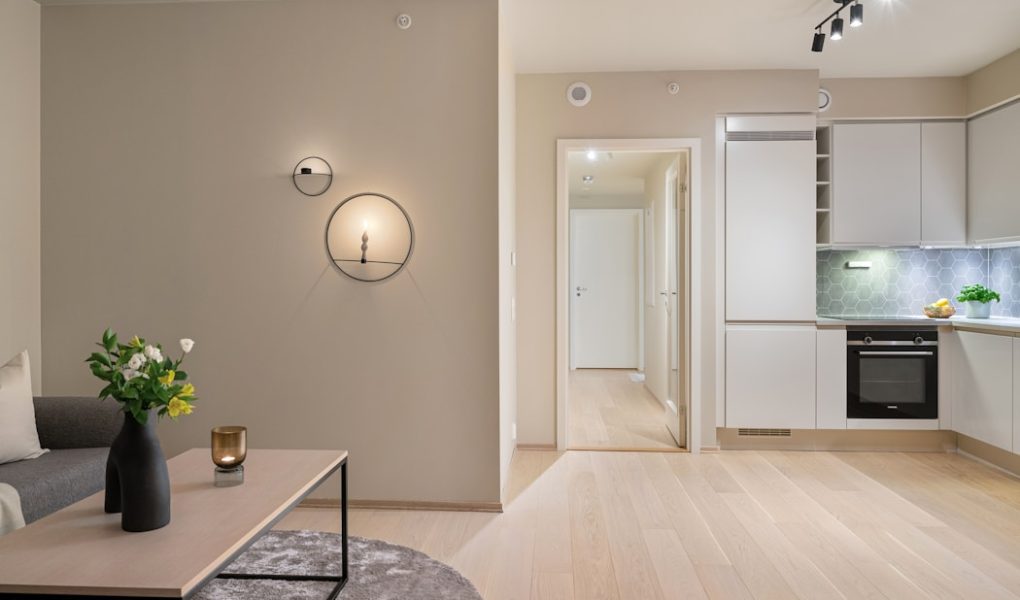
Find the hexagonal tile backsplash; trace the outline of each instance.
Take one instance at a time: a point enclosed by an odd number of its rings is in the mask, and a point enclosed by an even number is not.
[[[1003,302],[993,305],[992,314],[1002,316],[1020,316],[1020,248],[999,249],[887,249],[865,250],[825,250],[817,252],[817,310],[819,315],[921,315],[921,306],[943,297],[949,298],[956,305],[955,296],[964,285],[979,283],[990,287],[1002,294]],[[851,269],[846,266],[849,261],[871,261],[870,269]],[[962,314],[962,306],[957,309]]]

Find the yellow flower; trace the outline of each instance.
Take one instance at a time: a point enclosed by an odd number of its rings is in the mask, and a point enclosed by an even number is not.
[[[158,378],[161,383],[168,386],[172,384],[175,378],[176,374],[174,370],[168,370],[166,374]]]
[[[191,405],[175,395],[169,402],[167,408],[167,412],[171,418],[176,418],[181,415],[190,415],[193,409]]]
[[[136,335],[129,341],[129,346],[138,348],[142,346],[142,340]]]
[[[182,388],[181,392],[179,393],[179,397],[186,398],[194,396],[195,388],[191,383],[186,383]]]

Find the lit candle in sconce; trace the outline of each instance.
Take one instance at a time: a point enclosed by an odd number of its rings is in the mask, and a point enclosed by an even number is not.
[[[367,263],[367,252],[369,236],[368,235],[368,221],[364,219],[363,224],[363,234],[361,238],[362,241],[361,248],[362,253],[360,262],[363,264]]]

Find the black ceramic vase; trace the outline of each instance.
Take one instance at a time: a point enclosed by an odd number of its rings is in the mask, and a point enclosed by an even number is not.
[[[157,418],[156,411],[150,411],[145,425],[140,424],[130,413],[126,413],[123,427],[111,446],[107,463],[106,478],[105,511],[109,513],[122,513],[122,529],[131,532],[140,532],[158,529],[168,524],[170,520],[170,486],[167,464],[155,429]]]

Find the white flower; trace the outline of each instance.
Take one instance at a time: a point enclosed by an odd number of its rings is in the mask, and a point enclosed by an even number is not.
[[[129,370],[136,371],[141,368],[145,361],[145,357],[140,353],[134,353],[129,359],[127,363],[127,367]]]
[[[145,357],[152,361],[159,362],[163,362],[163,357],[159,348],[155,347],[151,345],[147,345],[143,350]]]
[[[122,372],[124,376],[126,381],[130,381],[135,378],[140,374],[137,370],[129,368],[125,368]]]
[[[194,341],[188,338],[184,338],[179,341],[182,350],[185,354],[189,353],[192,349],[194,345]]]

